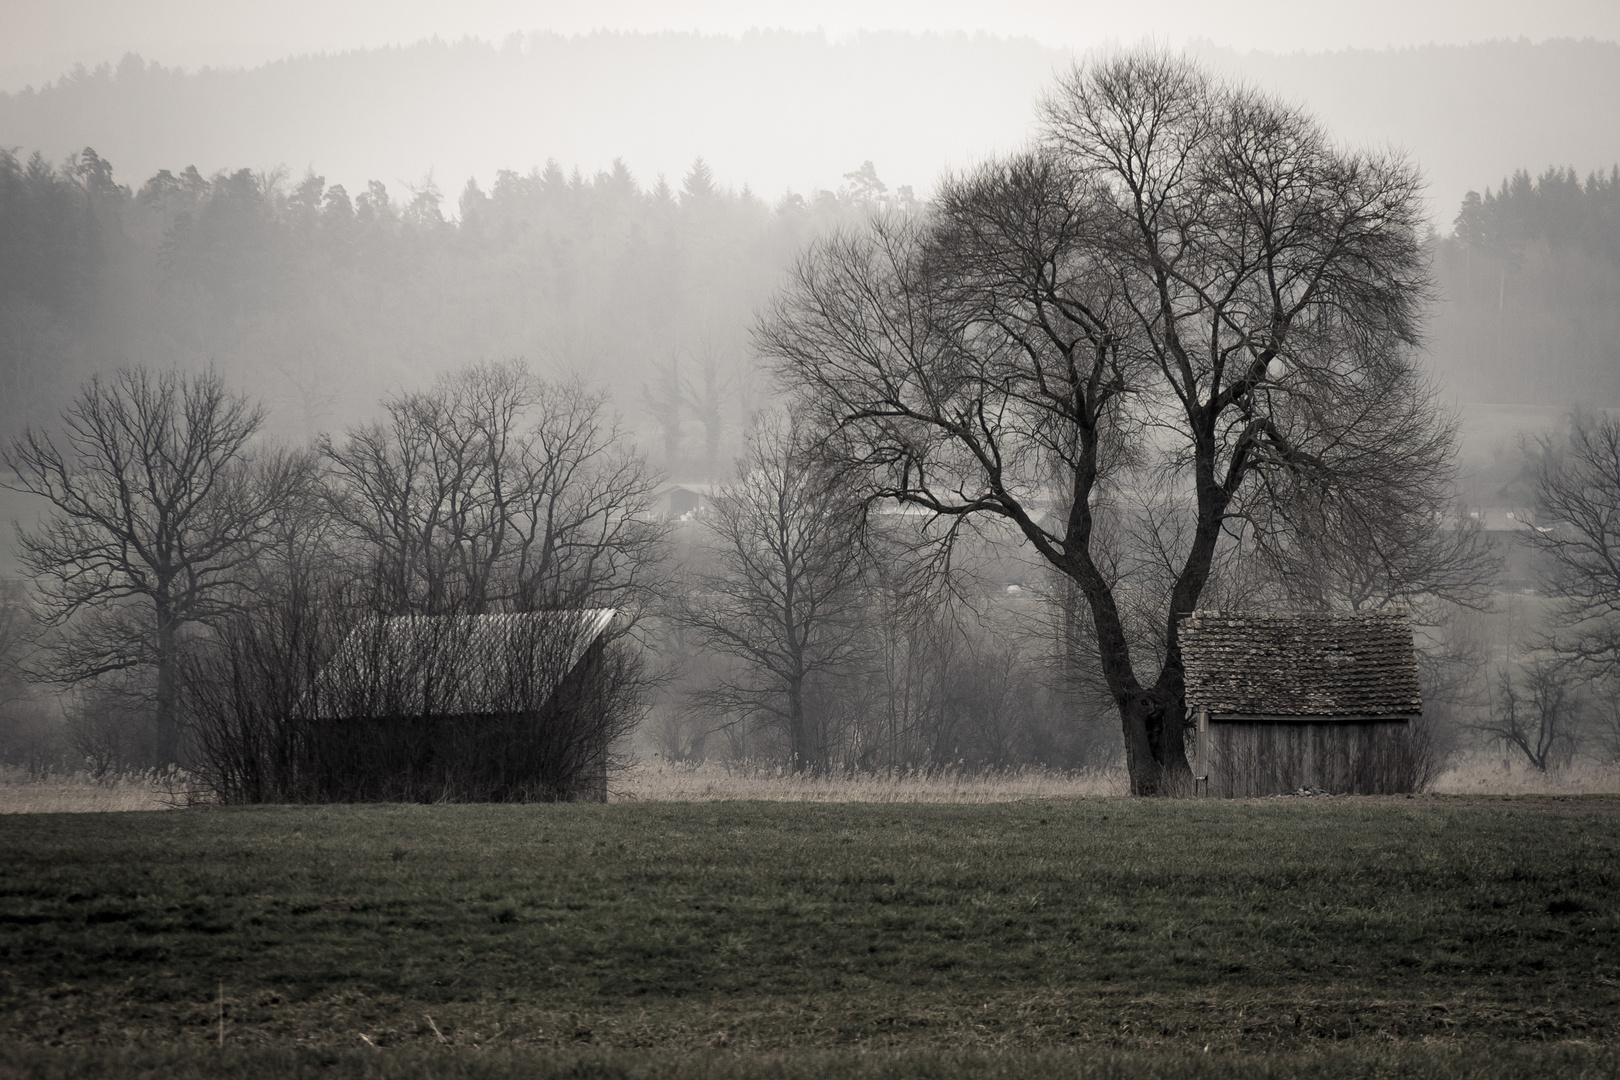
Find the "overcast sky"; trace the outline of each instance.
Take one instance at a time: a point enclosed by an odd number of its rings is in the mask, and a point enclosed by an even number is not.
[[[80,62],[90,67],[132,51],[170,66],[253,65],[294,54],[409,43],[427,37],[500,39],[511,32],[549,30],[570,34],[595,30],[688,30],[735,35],[753,28],[822,29],[835,38],[861,30],[966,31],[1031,37],[1046,45],[1083,48],[1150,37],[1173,47],[1198,38],[1235,48],[1283,51],[1462,43],[1504,38],[1588,37],[1620,41],[1620,1],[1602,0],[1366,0],[1354,3],[1275,0],[1211,3],[1194,0],[807,0],[457,0],[255,0],[0,0],[0,91],[49,80]]]

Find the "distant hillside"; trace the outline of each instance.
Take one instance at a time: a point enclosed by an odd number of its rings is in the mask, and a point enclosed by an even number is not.
[[[355,189],[374,177],[390,184],[418,181],[430,168],[443,188],[458,188],[471,174],[487,185],[499,168],[525,170],[552,158],[590,173],[622,155],[640,179],[678,178],[696,155],[711,162],[723,183],[750,185],[773,201],[787,189],[837,188],[841,176],[870,158],[890,183],[928,185],[941,168],[1018,142],[1031,118],[1031,100],[1066,57],[1028,41],[879,34],[836,46],[813,34],[765,33],[734,40],[692,34],[535,36],[500,47],[469,41],[294,58],[248,71],[181,73],[128,57],[117,69],[75,73],[36,93],[0,95],[0,144],[42,149],[54,159],[89,144],[132,176],[193,162],[205,173],[240,163],[314,169]]]
[[[705,156],[723,183],[747,184],[772,201],[788,189],[836,188],[842,175],[870,158],[885,181],[927,189],[942,169],[1018,144],[1029,130],[1033,100],[1070,57],[1027,40],[887,33],[834,44],[818,36],[774,31],[735,39],[682,34],[535,35],[499,46],[469,41],[294,58],[246,71],[179,72],[129,57],[115,69],[73,73],[39,90],[0,95],[0,145],[42,151],[54,161],[90,145],[131,178],[193,163],[206,175],[223,168],[287,166],[297,175],[307,166],[356,190],[373,178],[394,185],[419,182],[431,169],[440,187],[455,191],[471,175],[487,185],[499,168],[526,169],[553,158],[591,173],[621,156],[641,179],[680,175],[695,156]],[[1499,183],[1516,169],[1564,165],[1584,173],[1620,159],[1620,44],[1562,41],[1281,56],[1205,49],[1204,59],[1309,105],[1346,141],[1398,145],[1414,154],[1431,177],[1435,218],[1448,228],[1465,191]]]

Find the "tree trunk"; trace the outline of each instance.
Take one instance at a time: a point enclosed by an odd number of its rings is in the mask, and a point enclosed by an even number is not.
[[[1133,796],[1178,796],[1190,793],[1192,774],[1185,750],[1185,725],[1184,710],[1179,700],[1170,700],[1160,691],[1142,691],[1129,697],[1120,707],[1128,773]]]
[[[804,716],[802,679],[791,679],[788,684],[789,724],[790,747],[792,758],[792,768],[795,773],[804,773],[810,763],[810,746]]]
[[[159,606],[158,614],[153,753],[159,765],[175,764],[179,756],[179,732],[177,712],[177,627],[171,613],[163,606]]]

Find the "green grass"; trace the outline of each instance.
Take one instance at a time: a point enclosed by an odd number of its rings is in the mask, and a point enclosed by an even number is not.
[[[196,1049],[30,1052],[9,1068],[0,1063],[0,1075],[25,1075],[42,1080],[76,1080],[102,1076],[124,1080],[173,1080],[190,1077],[218,1077],[233,1080],[380,1080],[398,1077],[431,1077],[441,1080],[814,1080],[831,1076],[843,1080],[1154,1080],[1373,1080],[1482,1080],[1612,1079],[1620,1069],[1620,1055],[1609,1049],[1569,1044],[1529,1047],[1397,1045],[1381,1047],[1323,1048],[1312,1051],[1214,1053],[1100,1049],[984,1052],[892,1051],[825,1051],[746,1053],[718,1050],[679,1053],[648,1051],[586,1051],[322,1050],[204,1051]]]
[[[1611,799],[1586,803],[1595,813],[1547,813],[1421,800],[1405,806],[1344,801],[1235,804],[1103,801],[985,805],[615,804],[604,806],[267,808],[114,815],[15,816],[0,820],[0,1069],[36,1075],[148,1075],[797,1076],[1136,1075],[1466,1076],[1613,1075],[1620,1060],[1620,822]],[[218,1051],[220,983],[225,997],[225,1051]]]

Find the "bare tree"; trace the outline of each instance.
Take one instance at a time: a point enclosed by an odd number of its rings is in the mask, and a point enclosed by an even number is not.
[[[664,533],[651,514],[655,479],[637,454],[629,450],[602,397],[574,384],[548,383],[515,362],[478,365],[442,378],[430,391],[400,395],[385,402],[385,422],[351,430],[342,442],[326,440],[321,451],[331,469],[332,503],[348,534],[348,544],[374,576],[378,609],[395,614],[483,613],[548,608],[638,606],[657,585]]]
[[[739,661],[735,674],[721,678],[702,695],[704,704],[744,720],[773,722],[785,730],[794,771],[826,771],[833,757],[832,735],[824,712],[811,707],[810,694],[815,678],[846,669],[855,658],[860,629],[861,564],[857,507],[828,482],[809,454],[802,431],[789,419],[761,424],[738,463],[736,477],[714,497],[704,520],[712,539],[711,568],[691,582],[679,616],[710,647]]]
[[[21,582],[0,579],[0,759],[10,764],[21,764],[34,775],[61,762],[63,748],[60,726],[27,676],[28,663],[39,637],[39,626],[24,586]]]
[[[704,445],[703,468],[705,477],[713,477],[720,466],[720,448],[724,427],[722,409],[729,389],[725,381],[723,351],[711,334],[706,334],[695,358],[701,383],[697,384],[688,378],[681,378],[680,383],[684,403],[704,426]]]
[[[1200,605],[1223,543],[1239,536],[1252,552],[1283,553],[1329,522],[1353,522],[1368,535],[1387,535],[1387,505],[1429,513],[1446,505],[1452,438],[1410,356],[1428,293],[1419,174],[1399,158],[1339,151],[1308,115],[1248,89],[1219,84],[1186,60],[1145,51],[1073,71],[1047,99],[1037,148],[944,181],[930,220],[887,224],[815,245],[758,331],[758,342],[818,418],[829,457],[873,499],[894,499],[938,515],[936,542],[945,551],[975,516],[1002,517],[1083,596],[1102,678],[1121,720],[1133,791],[1146,795],[1182,791],[1189,777],[1177,620]]]
[[[10,707],[24,695],[22,673],[24,659],[36,636],[35,620],[23,589],[19,583],[0,579],[0,723],[4,720]]]
[[[1543,526],[1525,535],[1545,558],[1544,585],[1557,602],[1553,615],[1553,650],[1592,679],[1620,678],[1620,416],[1579,414],[1572,417],[1566,438],[1544,437],[1529,449],[1531,477]]]
[[[1487,716],[1473,725],[1480,732],[1494,737],[1523,754],[1528,763],[1543,773],[1573,757],[1584,705],[1571,670],[1555,658],[1537,657],[1517,666],[1505,666],[1499,670],[1497,685]]]
[[[195,376],[136,368],[106,379],[94,377],[62,415],[61,446],[53,435],[30,429],[7,448],[5,462],[17,474],[12,488],[45,498],[52,508],[39,530],[17,530],[23,563],[34,575],[46,621],[58,629],[43,650],[45,676],[65,684],[81,684],[117,672],[153,672],[154,758],[163,763],[177,759],[176,668],[183,631],[238,609],[247,570],[264,538],[266,522],[287,491],[286,464],[273,458],[254,468],[247,449],[262,420],[262,410],[230,392],[213,372]]]
[[[673,473],[682,464],[682,427],[684,406],[687,398],[679,369],[679,352],[672,352],[667,367],[655,367],[653,381],[642,385],[642,395],[645,409],[664,430],[664,468]]]

